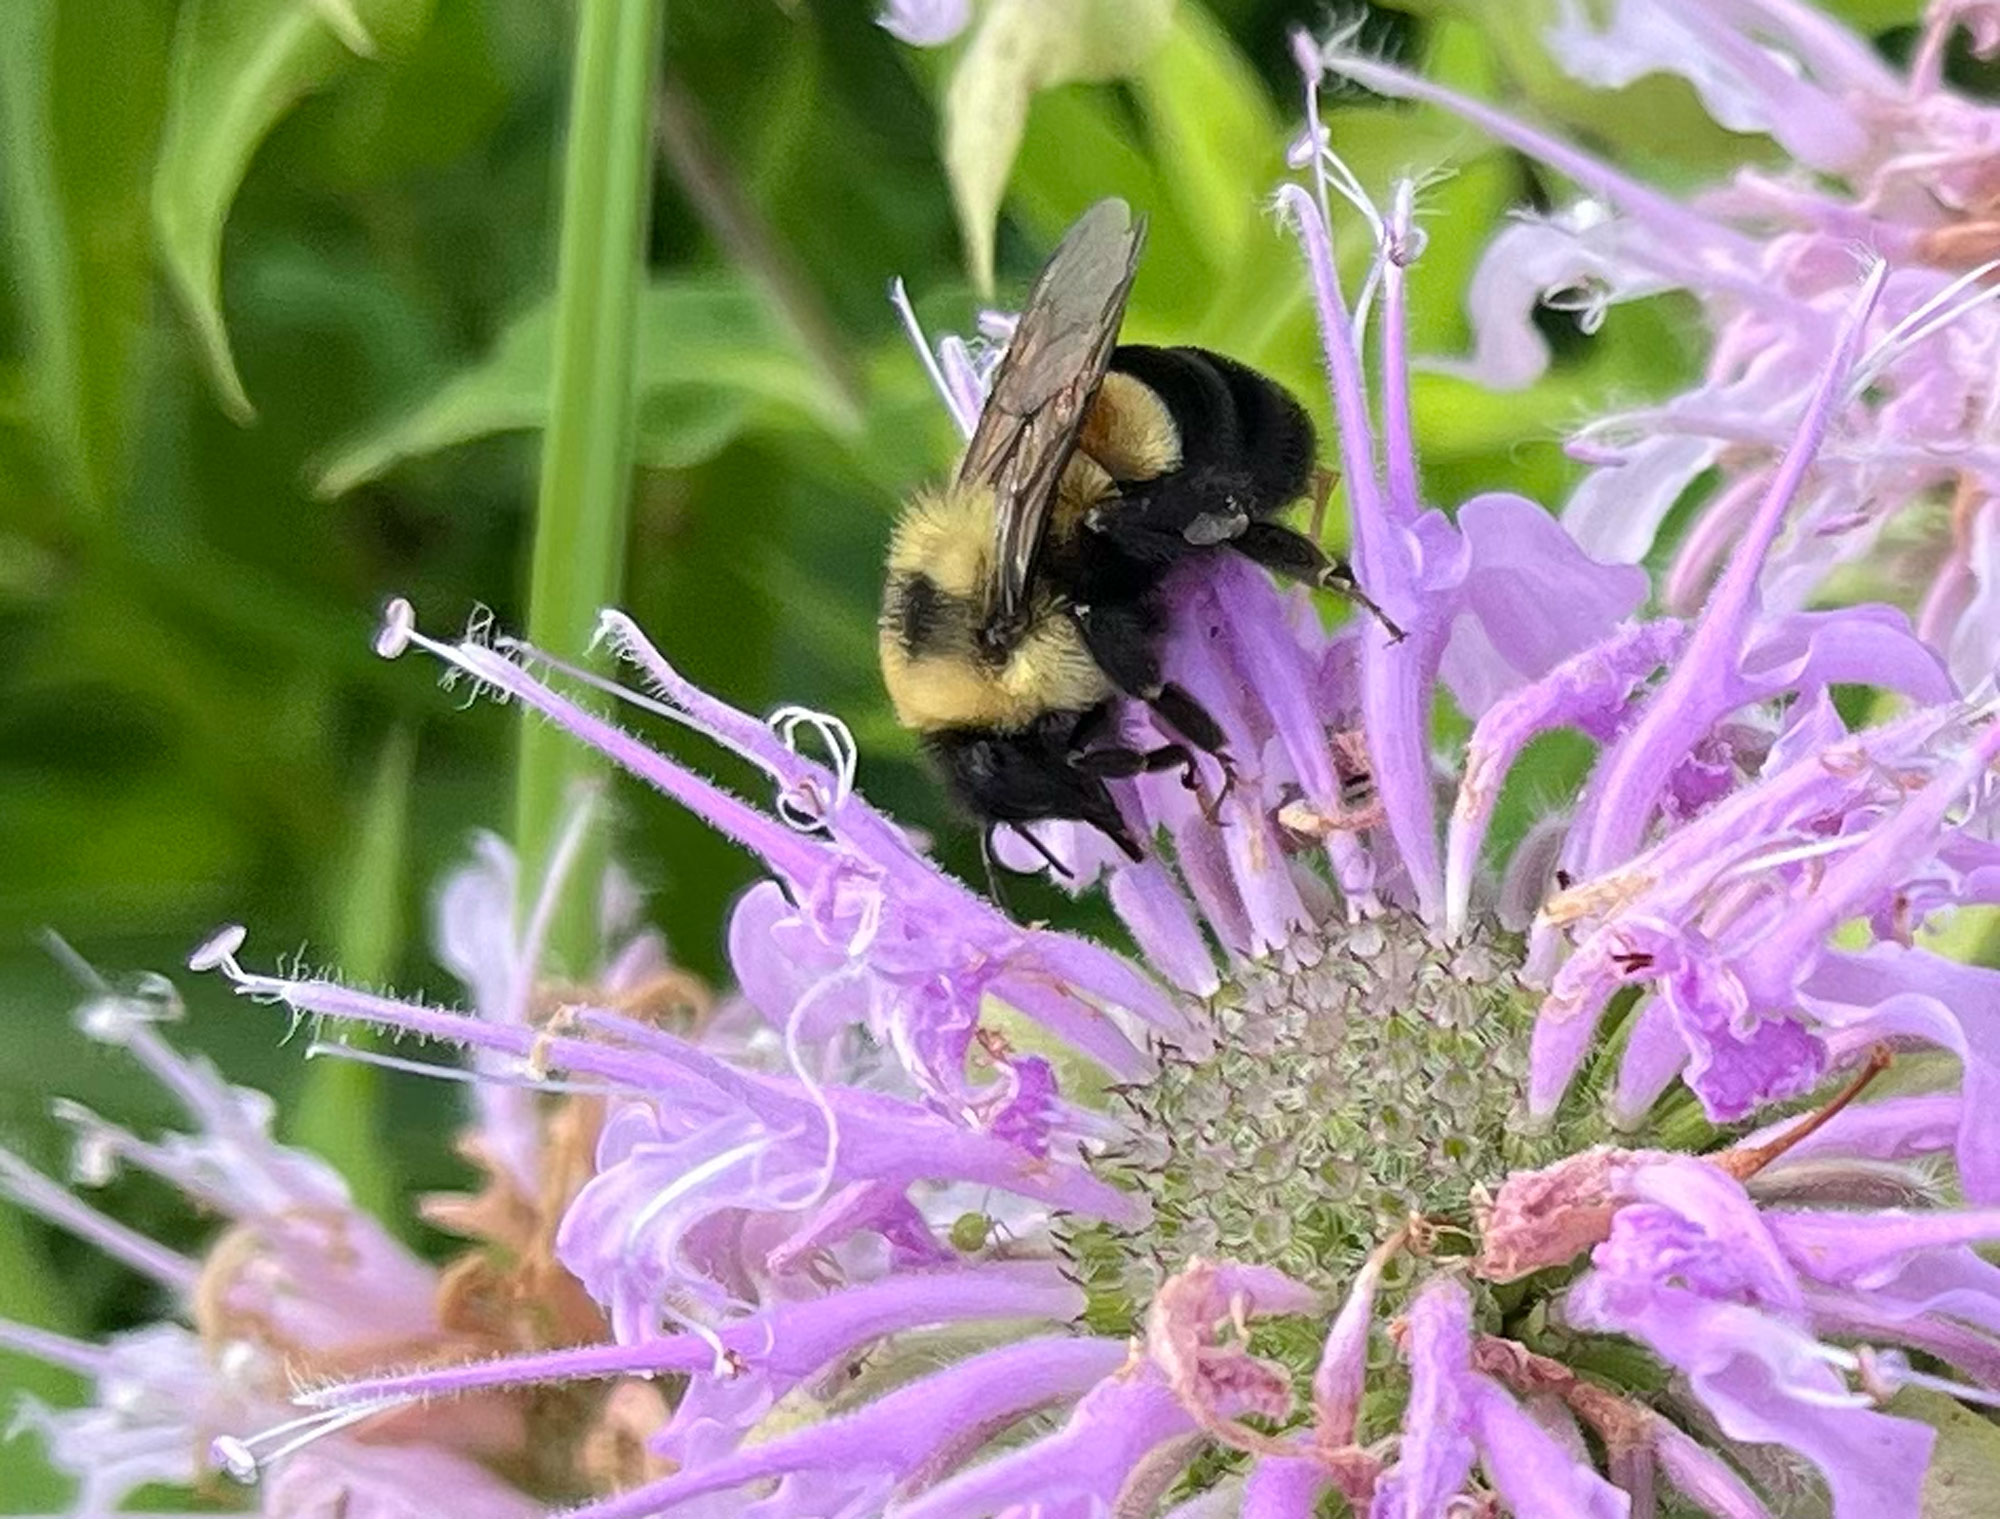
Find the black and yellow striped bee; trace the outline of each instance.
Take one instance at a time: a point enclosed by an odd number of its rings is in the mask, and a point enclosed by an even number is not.
[[[1240,553],[1277,574],[1357,594],[1346,568],[1274,516],[1304,495],[1314,472],[1315,432],[1301,405],[1278,383],[1234,361],[1203,349],[1115,345],[1145,232],[1121,200],[1097,203],[1072,226],[1032,286],[954,480],[909,502],[892,535],[878,641],[885,680],[898,720],[921,735],[956,801],[991,831],[1051,819],[1080,820],[1101,830],[1135,861],[1142,852],[1108,790],[1109,780],[1179,767],[1194,785],[1194,749],[1226,762],[1224,731],[1189,693],[1161,677],[1162,580],[1183,563],[1222,552]],[[1140,701],[1180,741],[1140,750],[1120,741],[1120,700]]]

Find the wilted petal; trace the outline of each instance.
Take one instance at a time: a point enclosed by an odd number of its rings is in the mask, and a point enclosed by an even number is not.
[[[1804,1303],[1792,1274],[1737,1183],[1698,1161],[1678,1160],[1645,1164],[1634,1173],[1630,1186],[1655,1201],[1618,1212],[1610,1239],[1593,1253],[1594,1270],[1571,1289],[1567,1314],[1577,1326],[1630,1334],[1687,1375],[1697,1396],[1731,1438],[1785,1446],[1819,1465],[1833,1493],[1836,1519],[1914,1512],[1934,1434],[1927,1426],[1877,1413],[1847,1387],[1832,1363],[1836,1357],[1799,1325]]]

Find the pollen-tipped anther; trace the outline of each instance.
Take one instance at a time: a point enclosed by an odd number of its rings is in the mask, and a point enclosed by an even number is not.
[[[187,963],[190,970],[198,972],[223,969],[233,976],[237,973],[234,958],[247,937],[247,930],[240,923],[223,926],[189,954]]]
[[[409,647],[415,628],[415,613],[412,604],[405,598],[398,596],[390,600],[384,608],[382,622],[374,640],[373,647],[377,655],[385,659],[396,659]]]

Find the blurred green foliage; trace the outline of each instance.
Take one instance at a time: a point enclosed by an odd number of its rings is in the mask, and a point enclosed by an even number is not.
[[[9,271],[0,305],[0,1041],[0,1139],[54,1170],[64,1161],[45,1103],[58,1090],[145,1128],[169,1118],[162,1098],[67,1025],[74,989],[36,938],[53,925],[108,972],[173,966],[220,920],[245,920],[263,958],[299,944],[365,978],[452,991],[424,951],[426,899],[474,829],[508,819],[515,716],[441,696],[418,664],[375,661],[368,636],[383,599],[405,593],[439,632],[481,607],[522,628],[538,428],[547,414],[558,192],[573,13],[546,0],[7,0],[0,8],[0,226]],[[646,285],[637,317],[638,434],[625,602],[686,672],[753,710],[798,700],[845,715],[860,739],[868,793],[967,854],[877,690],[872,624],[880,542],[899,493],[949,463],[954,438],[883,298],[901,273],[933,331],[968,329],[975,305],[940,158],[941,110],[956,53],[916,54],[879,31],[864,0],[745,0],[667,7]],[[1302,0],[1180,0],[1164,43],[1122,81],[1065,84],[1034,97],[996,228],[997,291],[1004,305],[1069,218],[1097,196],[1123,193],[1153,219],[1128,331],[1137,339],[1204,342],[1266,367],[1326,411],[1298,258],[1262,209],[1301,109],[1286,30],[1325,18]],[[1690,185],[1766,150],[1716,129],[1675,81],[1593,96],[1562,81],[1538,50],[1535,3],[1409,0],[1375,7],[1368,36],[1476,92],[1517,102],[1668,185]],[[1443,503],[1502,485],[1554,500],[1567,477],[1556,429],[1590,404],[1665,390],[1699,352],[1684,308],[1668,300],[1625,311],[1528,394],[1496,398],[1432,375],[1417,386],[1428,490]],[[1335,140],[1366,185],[1446,167],[1424,199],[1430,248],[1412,281],[1417,350],[1449,352],[1464,339],[1460,297],[1473,258],[1509,207],[1553,192],[1529,166],[1440,117],[1342,97],[1329,106]],[[292,1097],[293,1133],[363,1132],[367,1196],[388,1202],[453,1175],[440,1142],[455,1096],[375,1072],[308,1073],[273,1019],[193,984],[187,1038],[240,1080]],[[618,845],[685,963],[716,974],[723,910],[749,865],[699,827],[636,789],[619,797]],[[0,1211],[0,1313],[92,1334],[157,1310],[125,1275],[80,1247]],[[109,1188],[112,1209],[175,1242],[199,1230],[163,1192],[131,1181]],[[56,1498],[21,1442],[0,1449],[0,1512]],[[1917,0],[1847,0],[1829,7],[1895,44]],[[5,1364],[0,1382],[59,1396],[63,1378]]]

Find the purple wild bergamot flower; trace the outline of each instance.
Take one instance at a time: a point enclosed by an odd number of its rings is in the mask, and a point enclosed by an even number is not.
[[[1655,71],[1685,78],[1720,125],[1773,138],[1791,158],[1782,171],[1751,167],[1683,202],[1500,110],[1356,52],[1348,35],[1307,51],[1343,77],[1389,96],[1438,103],[1568,178],[1582,197],[1548,215],[1523,215],[1493,241],[1469,288],[1474,350],[1455,370],[1501,388],[1529,383],[1545,368],[1550,350],[1531,319],[1538,301],[1571,308],[1591,332],[1615,303],[1680,288],[1699,300],[1714,341],[1701,384],[1680,397],[1595,419],[1572,432],[1570,451],[1591,467],[1565,507],[1564,520],[1587,551],[1620,562],[1636,561],[1650,549],[1676,503],[1701,493],[1662,588],[1669,609],[1692,611],[1736,556],[1789,444],[1788,424],[1812,389],[1850,296],[1853,249],[1865,247],[1889,266],[1838,431],[1823,441],[1764,565],[1766,603],[1782,611],[1812,604],[1837,569],[1878,597],[1911,594],[1920,631],[1968,688],[1989,678],[2000,659],[2000,318],[1993,275],[2000,266],[2000,108],[1957,91],[1943,77],[1948,43],[1961,30],[1984,57],[2000,46],[1994,6],[1965,0],[1932,0],[1907,70],[1894,71],[1873,47],[1803,0],[1561,0],[1546,39],[1554,62],[1585,83],[1616,88]]]
[[[245,963],[238,928],[195,955],[253,1001],[468,1048],[482,1083],[605,1104],[592,1167],[564,1208],[552,1251],[603,1317],[599,1336],[354,1374],[307,1368],[300,1432],[344,1443],[499,1395],[663,1387],[637,1463],[597,1486],[571,1519],[654,1516],[1317,1515],[1723,1516],[1742,1519],[1813,1502],[1842,1519],[1918,1516],[1938,1433],[1906,1408],[1906,1388],[1991,1403],[2000,1388],[2000,1274],[1973,1247],[2000,1236],[2000,973],[1946,957],[1925,933],[1995,894],[1995,706],[1960,687],[1900,611],[1877,605],[1803,611],[1769,594],[1769,566],[1820,460],[1853,439],[1856,379],[1880,366],[1886,266],[1848,262],[1836,311],[1726,570],[1685,620],[1650,615],[1643,571],[1597,562],[1533,501],[1491,492],[1444,510],[1424,501],[1409,414],[1405,271],[1422,253],[1412,184],[1372,203],[1318,131],[1316,49],[1298,183],[1278,192],[1318,308],[1361,582],[1404,636],[1366,619],[1329,629],[1307,597],[1227,561],[1174,584],[1167,671],[1224,724],[1237,782],[1218,802],[1160,776],[1120,783],[1119,806],[1153,851],[1134,864],[1081,828],[1039,827],[1040,850],[1117,909],[1134,953],[1011,918],[945,873],[856,790],[857,755],[838,720],[789,708],[762,722],[688,683],[624,616],[606,613],[602,633],[640,689],[574,670],[515,640],[433,640],[394,602],[377,646],[388,657],[417,649],[570,732],[757,855],[771,874],[737,903],[727,938],[743,1001],[723,1023],[676,1025],[587,986],[484,1017]],[[1528,741],[1558,726],[1586,733],[1598,754],[1578,790],[1510,852],[1488,837],[1504,785]],[[604,700],[691,729],[759,769],[777,792],[770,808],[729,793],[612,721]],[[1337,201],[1368,222],[1376,255],[1351,302],[1330,253]],[[267,1451],[268,1493],[316,1449],[285,1434],[224,1447]],[[1441,687],[1471,724],[1467,742],[1441,756],[1429,721]],[[1872,687],[1880,720],[1853,727],[1834,689]],[[1897,1095],[1866,1102],[1868,1080],[1892,1060],[1912,1076]],[[982,368],[966,350],[946,393],[974,405]]]
[[[179,1054],[162,1032],[182,1011],[172,985],[160,977],[117,989],[63,950],[90,993],[76,1019],[85,1036],[133,1057],[185,1109],[191,1129],[148,1141],[65,1099],[54,1110],[76,1132],[74,1180],[96,1186],[125,1166],[163,1179],[224,1227],[199,1258],[180,1254],[114,1221],[13,1154],[0,1150],[0,1193],[128,1266],[173,1305],[163,1320],[95,1345],[21,1324],[0,1323],[0,1344],[72,1370],[92,1386],[93,1403],[74,1411],[25,1406],[19,1424],[41,1435],[55,1467],[78,1480],[71,1515],[111,1515],[139,1490],[158,1483],[214,1494],[216,1465],[247,1481],[269,1466],[259,1506],[266,1515],[430,1519],[444,1491],[464,1519],[529,1519],[553,1496],[570,1499],[663,1470],[642,1444],[666,1411],[657,1390],[638,1382],[477,1399],[365,1421],[346,1414],[300,1416],[289,1400],[299,1382],[602,1339],[606,1320],[554,1254],[554,1232],[596,1146],[604,1102],[594,1091],[546,1102],[505,1071],[484,1071],[460,1149],[485,1177],[479,1194],[426,1199],[425,1217],[469,1243],[441,1269],[424,1263],[351,1200],[342,1178],[315,1157],[273,1141],[270,1099],[224,1081],[204,1059]],[[547,1017],[534,975],[547,908],[531,914],[525,935],[512,927],[516,874],[512,854],[490,837],[439,894],[439,959],[464,975],[479,1021],[522,1030]],[[657,936],[631,928],[635,897],[608,881],[603,922],[611,953],[593,995],[653,1016],[701,1002],[689,979],[666,966]],[[549,904],[583,833],[578,813],[541,900]]]

